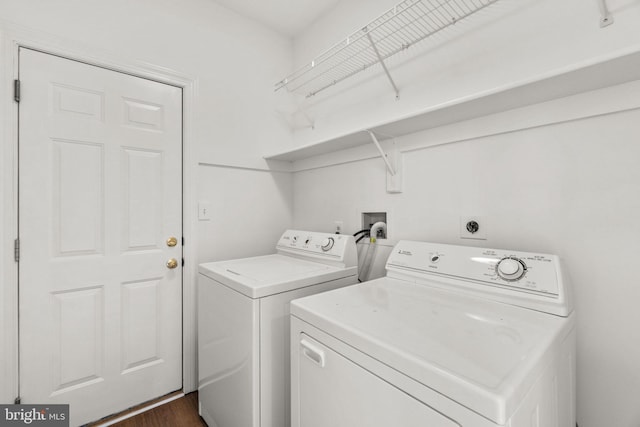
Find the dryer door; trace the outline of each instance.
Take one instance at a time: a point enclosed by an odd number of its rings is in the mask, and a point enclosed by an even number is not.
[[[299,378],[293,378],[299,384],[299,419],[292,420],[292,427],[385,427],[392,426],[415,427],[454,427],[458,424],[397,388],[305,334],[301,334],[297,343],[299,363]]]

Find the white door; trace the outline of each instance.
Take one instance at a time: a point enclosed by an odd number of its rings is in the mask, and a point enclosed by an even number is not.
[[[20,362],[20,392],[23,403],[70,403],[71,425],[84,424],[182,387],[182,300],[181,89],[156,82],[23,48],[19,49],[21,92],[19,108],[19,234],[22,255],[19,264]],[[167,266],[168,259],[178,260],[173,270]],[[176,237],[177,245],[169,246],[168,238]]]

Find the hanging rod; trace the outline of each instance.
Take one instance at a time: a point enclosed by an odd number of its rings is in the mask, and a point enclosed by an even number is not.
[[[426,39],[494,3],[499,0],[404,0],[324,52],[307,64],[283,79],[274,86],[276,90],[286,88],[291,92],[303,93],[308,97],[381,63],[397,94],[397,88],[383,62],[417,43]]]

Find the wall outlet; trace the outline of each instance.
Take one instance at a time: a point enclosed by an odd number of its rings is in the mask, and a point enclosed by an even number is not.
[[[477,216],[462,216],[460,219],[460,238],[467,239],[487,240],[486,222],[483,217]]]
[[[335,233],[338,234],[342,234],[343,232],[343,221],[339,220],[335,220],[334,222],[335,228]]]

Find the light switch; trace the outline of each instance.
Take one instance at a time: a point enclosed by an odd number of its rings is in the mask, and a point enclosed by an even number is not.
[[[198,219],[201,221],[207,221],[211,220],[211,206],[210,202],[204,201],[202,201],[198,203]]]

